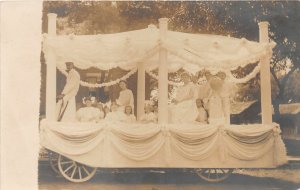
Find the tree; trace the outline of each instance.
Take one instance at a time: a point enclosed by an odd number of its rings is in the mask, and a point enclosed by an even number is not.
[[[145,28],[151,23],[157,24],[157,19],[164,17],[170,18],[169,26],[171,30],[195,33],[205,33],[223,35],[229,35],[239,38],[245,37],[249,40],[258,41],[258,22],[267,20],[270,24],[270,38],[277,43],[273,55],[271,62],[271,72],[277,87],[273,85],[273,89],[278,89],[278,93],[274,97],[273,101],[275,105],[276,114],[278,111],[278,105],[287,101],[296,94],[285,93],[287,82],[300,65],[300,6],[300,2],[292,1],[251,1],[247,2],[235,1],[215,1],[205,2],[201,1],[189,2],[174,2],[166,1],[162,2],[144,1],[138,1],[130,2],[126,1],[110,2],[78,1],[74,2],[48,2],[44,2],[43,31],[46,32],[46,14],[49,12],[55,12],[60,17],[66,18],[69,25],[75,32],[74,27],[80,27],[76,24],[84,23],[85,30],[78,34],[112,33]],[[257,90],[254,90],[259,83],[259,76],[255,79],[250,81],[247,88],[253,91],[253,97],[257,97]],[[243,76],[243,72],[249,71],[252,67],[236,70],[238,76]],[[285,75],[277,75],[283,71]]]

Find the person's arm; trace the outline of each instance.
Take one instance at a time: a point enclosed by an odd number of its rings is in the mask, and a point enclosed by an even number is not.
[[[133,111],[134,109],[134,97],[132,92],[130,89],[130,100],[129,104],[132,108]]]
[[[70,79],[66,84],[61,94],[62,95],[64,96],[65,95],[70,93],[73,89],[78,87],[80,84],[80,77],[78,73],[76,72],[78,71],[76,71],[69,74],[70,76],[71,74]]]

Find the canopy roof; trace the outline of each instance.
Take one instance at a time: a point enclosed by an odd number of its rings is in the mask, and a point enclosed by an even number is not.
[[[57,67],[63,70],[65,66],[64,62],[71,61],[79,68],[84,69],[95,67],[105,71],[112,68],[119,67],[125,70],[130,70],[135,68],[139,62],[144,62],[148,71],[158,68],[159,62],[159,50],[161,46],[168,50],[168,66],[169,72],[174,72],[181,68],[193,73],[203,69],[214,71],[219,70],[232,70],[240,66],[259,61],[261,57],[272,53],[271,49],[276,45],[273,43],[265,44],[249,41],[245,39],[239,39],[230,37],[204,34],[193,34],[170,31],[168,31],[166,40],[160,41],[159,29],[152,25],[145,29],[113,34],[85,35],[78,36],[72,35],[56,36],[44,35],[43,50],[47,61],[50,50],[56,55]]]

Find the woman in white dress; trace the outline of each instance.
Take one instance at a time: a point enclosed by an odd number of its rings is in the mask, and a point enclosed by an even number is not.
[[[183,73],[182,75],[181,73],[181,78],[184,84],[184,85],[179,87],[177,90],[176,96],[173,102],[174,104],[169,106],[170,119],[171,123],[192,123],[196,120],[198,113],[197,107],[195,101],[196,97],[195,96],[196,92],[195,91],[195,85],[190,81],[190,77],[188,73]]]
[[[136,122],[136,118],[134,114],[133,113],[132,107],[130,105],[126,105],[128,106],[125,106],[125,108],[124,112],[126,117],[125,122],[130,123],[134,123]]]
[[[226,75],[224,72],[219,72],[215,75],[211,75],[208,80],[208,83],[211,89],[210,92],[208,99],[209,99],[208,105],[209,111],[209,123],[212,124],[229,124],[230,122],[230,102],[229,98],[230,94],[230,90],[231,88],[229,83],[225,81]]]
[[[95,100],[95,98],[93,97],[86,97],[84,98],[83,99],[83,104],[85,104],[85,107],[80,108],[77,112],[76,115],[78,121],[83,122],[98,122],[100,119],[101,114],[99,109],[95,107],[92,106]]]
[[[119,97],[116,101],[117,105],[119,106],[119,110],[123,112],[124,112],[124,110],[125,106],[130,105],[134,110],[134,99],[133,94],[131,90],[127,88],[127,83],[124,81],[120,81],[119,85],[121,89],[119,96]]]

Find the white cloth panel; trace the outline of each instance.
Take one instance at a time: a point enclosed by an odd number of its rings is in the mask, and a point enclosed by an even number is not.
[[[158,53],[160,45],[169,51],[168,62],[168,68],[169,72],[174,72],[181,68],[193,73],[205,68],[212,71],[219,70],[228,71],[247,64],[259,61],[262,56],[272,53],[271,49],[276,45],[274,43],[264,44],[248,41],[245,39],[239,39],[221,36],[200,34],[193,34],[168,31],[167,40],[163,41],[159,41],[159,34],[158,29],[152,28],[114,34],[92,35],[75,36],[73,35],[52,37],[44,34],[43,49],[47,62],[47,53],[51,48],[57,56],[57,66],[63,70],[65,61],[73,61],[78,68],[85,69],[92,67],[96,67],[102,70],[106,70],[117,67],[127,70],[135,68],[138,62],[145,62],[146,70],[152,70],[158,67],[159,60]]]
[[[93,123],[75,123],[49,122],[45,120],[41,122],[41,145],[53,151],[57,152],[74,160],[89,165],[96,167],[139,167],[139,163],[144,167],[199,167],[202,163],[202,167],[211,165],[216,167],[223,163],[227,167],[238,167],[246,163],[253,167],[274,167],[286,163],[286,150],[280,136],[280,130],[278,124],[266,125],[259,124],[245,125],[233,125],[227,126],[188,124],[172,124],[168,125],[146,124],[129,124],[117,122],[110,122],[104,121],[97,124]],[[209,163],[211,159],[217,161],[213,164]],[[101,159],[101,155],[106,157]]]

